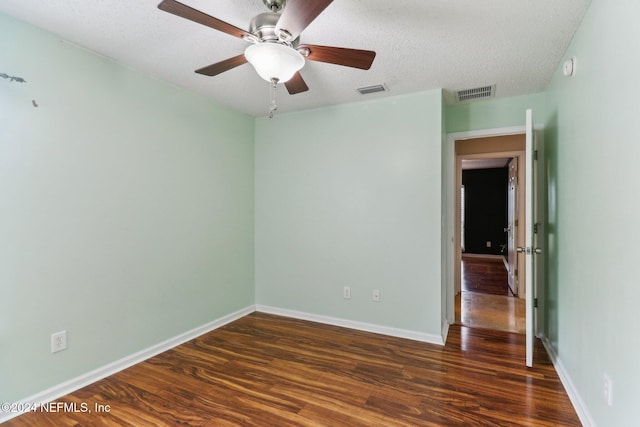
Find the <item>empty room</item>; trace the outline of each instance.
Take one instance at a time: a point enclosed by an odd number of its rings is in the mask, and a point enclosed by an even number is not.
[[[640,114],[635,95],[640,93],[640,2],[628,0],[508,1],[208,0],[1,0],[0,9],[0,422],[10,426],[106,425],[407,426],[500,425],[511,426],[634,426],[640,416],[640,338],[632,316],[640,299],[638,196],[640,145],[632,125]],[[460,320],[456,313],[467,294],[462,266],[472,251],[488,254],[510,274],[508,297],[522,307],[518,329],[493,328]],[[463,236],[461,190],[474,191],[462,174],[470,162],[500,159],[502,187],[515,211],[496,222],[497,237],[487,237],[485,226],[475,227],[480,247],[471,249],[472,235]],[[490,141],[513,137],[521,144],[493,146]]]

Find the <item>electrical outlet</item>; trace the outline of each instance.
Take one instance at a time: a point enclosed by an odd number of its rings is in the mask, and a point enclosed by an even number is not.
[[[613,406],[613,386],[612,381],[608,374],[605,373],[603,376],[603,395],[604,399],[608,406]]]
[[[378,289],[374,289],[373,292],[373,301],[376,302],[380,302],[380,291]]]
[[[346,299],[351,299],[351,291],[350,287],[346,286],[343,289],[343,298]]]
[[[492,246],[492,242],[490,241],[486,241],[486,246],[487,248],[491,248]]]
[[[51,353],[60,352],[58,351],[66,350],[67,346],[67,330],[58,332],[51,335]]]

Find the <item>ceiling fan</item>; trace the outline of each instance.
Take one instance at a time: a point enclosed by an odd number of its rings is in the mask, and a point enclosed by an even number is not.
[[[262,0],[271,12],[262,13],[252,18],[248,32],[174,0],[163,0],[158,6],[159,9],[239,38],[251,43],[244,53],[199,69],[194,72],[208,76],[214,76],[246,63],[251,63],[262,78],[272,83],[274,90],[277,83],[283,83],[291,95],[310,90],[299,72],[307,60],[329,63],[366,70],[370,68],[376,55],[374,51],[316,45],[300,44],[300,34],[334,0]]]

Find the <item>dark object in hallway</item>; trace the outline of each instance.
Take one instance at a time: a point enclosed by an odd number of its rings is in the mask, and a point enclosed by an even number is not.
[[[476,254],[488,254],[501,255],[501,245],[507,244],[507,235],[503,229],[508,223],[508,183],[509,168],[462,170],[462,179],[465,199],[464,204],[464,246],[466,252]],[[487,246],[487,241],[491,242],[491,247]]]

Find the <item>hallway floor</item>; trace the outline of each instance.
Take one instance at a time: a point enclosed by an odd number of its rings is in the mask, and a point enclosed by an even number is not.
[[[456,310],[456,322],[464,326],[521,333],[525,333],[525,302],[523,298],[513,297],[507,283],[507,273],[504,263],[499,260],[476,258],[465,258],[462,262],[462,292],[456,296],[455,304]]]

